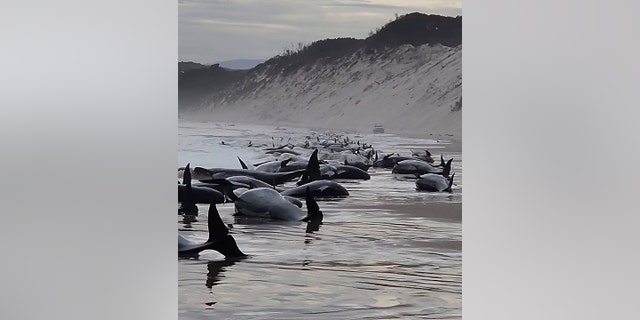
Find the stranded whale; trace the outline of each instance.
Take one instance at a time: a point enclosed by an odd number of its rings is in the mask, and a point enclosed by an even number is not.
[[[235,240],[221,219],[217,210],[215,204],[210,204],[208,214],[208,231],[209,233],[207,241],[203,243],[195,243],[178,234],[178,255],[183,257],[188,256],[194,256],[205,250],[215,250],[227,257],[245,257],[246,255],[239,249]]]
[[[416,182],[416,189],[421,190],[432,192],[445,192],[443,191],[451,192],[451,188],[453,183],[453,179],[455,175],[455,173],[448,179],[442,175],[430,173],[423,175],[419,176],[419,178]]]

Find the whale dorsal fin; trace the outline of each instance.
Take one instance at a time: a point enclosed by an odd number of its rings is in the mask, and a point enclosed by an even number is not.
[[[190,189],[191,187],[191,180],[192,180],[190,167],[190,163],[188,163],[185,167],[185,169],[183,175],[183,185],[184,183],[187,187],[187,189]]]
[[[249,169],[248,167],[238,155],[237,157],[238,159],[242,167],[242,168],[247,170]]]
[[[315,149],[311,155],[308,162],[307,166],[298,184],[299,185],[312,181],[319,179],[321,175],[319,163],[317,155],[318,153],[318,149]]]
[[[322,211],[320,211],[319,207],[312,194],[308,185],[306,188],[305,197],[307,209],[307,216],[301,220],[306,222],[313,221],[318,223],[322,221],[323,217]]]
[[[287,163],[291,161],[292,159],[293,158],[290,158],[286,159],[282,161],[281,160],[280,167],[281,168],[282,168],[286,167]]]
[[[223,222],[218,212],[215,204],[210,204],[208,212],[208,231],[209,233],[208,238],[208,242],[216,240],[221,238],[229,234],[229,230]]]
[[[210,248],[215,250],[227,257],[247,257],[239,248],[233,237],[229,234],[229,230],[222,220],[216,208],[215,204],[210,204],[208,215],[208,225],[209,237],[207,243],[209,243]]]
[[[451,165],[453,158],[449,160],[448,160],[444,167],[442,174],[443,176],[448,177],[450,173],[451,169]]]

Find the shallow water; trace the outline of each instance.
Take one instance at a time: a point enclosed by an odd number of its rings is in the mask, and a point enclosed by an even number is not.
[[[226,261],[222,255],[214,251],[202,251],[198,259],[179,259],[179,275],[178,292],[180,319],[202,319],[214,317],[218,319],[387,319],[404,317],[427,319],[461,319],[462,279],[462,234],[461,230],[462,172],[461,153],[447,150],[447,141],[398,137],[391,134],[347,133],[351,139],[370,143],[378,150],[408,156],[411,150],[422,150],[426,146],[438,160],[441,150],[446,159],[454,158],[452,169],[455,174],[453,193],[428,193],[415,190],[415,180],[394,176],[389,169],[370,168],[371,181],[339,181],[351,194],[346,199],[317,201],[324,214],[324,221],[318,232],[305,233],[305,223],[267,222],[235,217],[233,203],[217,205],[223,221],[233,225],[231,232],[240,247],[250,257],[237,261]],[[190,162],[192,166],[239,168],[238,155],[246,162],[255,163],[267,158],[257,144],[283,141],[302,142],[312,129],[280,128],[265,126],[186,121],[179,120],[178,167]],[[185,221],[178,215],[178,231],[193,241],[205,241],[207,237],[207,206],[200,206],[200,215],[195,222]],[[250,140],[254,147],[247,147]]]

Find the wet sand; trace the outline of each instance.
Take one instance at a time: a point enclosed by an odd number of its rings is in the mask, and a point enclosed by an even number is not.
[[[404,215],[408,217],[418,217],[442,221],[462,222],[462,203],[440,202],[426,202],[424,203],[390,204],[355,205],[349,207],[351,208],[358,209],[370,209],[383,210],[396,213],[400,215]]]

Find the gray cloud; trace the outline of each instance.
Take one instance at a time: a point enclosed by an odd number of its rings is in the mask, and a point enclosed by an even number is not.
[[[365,38],[369,32],[392,20],[396,14],[403,14],[414,12],[441,14],[450,16],[461,15],[461,1],[426,0],[422,1],[399,1],[387,0],[351,1],[327,0],[323,1],[303,0],[292,1],[220,0],[179,0],[179,59],[185,61],[194,61],[204,63],[211,63],[223,60],[247,58],[267,59],[298,43],[308,43],[326,38],[345,37]]]

